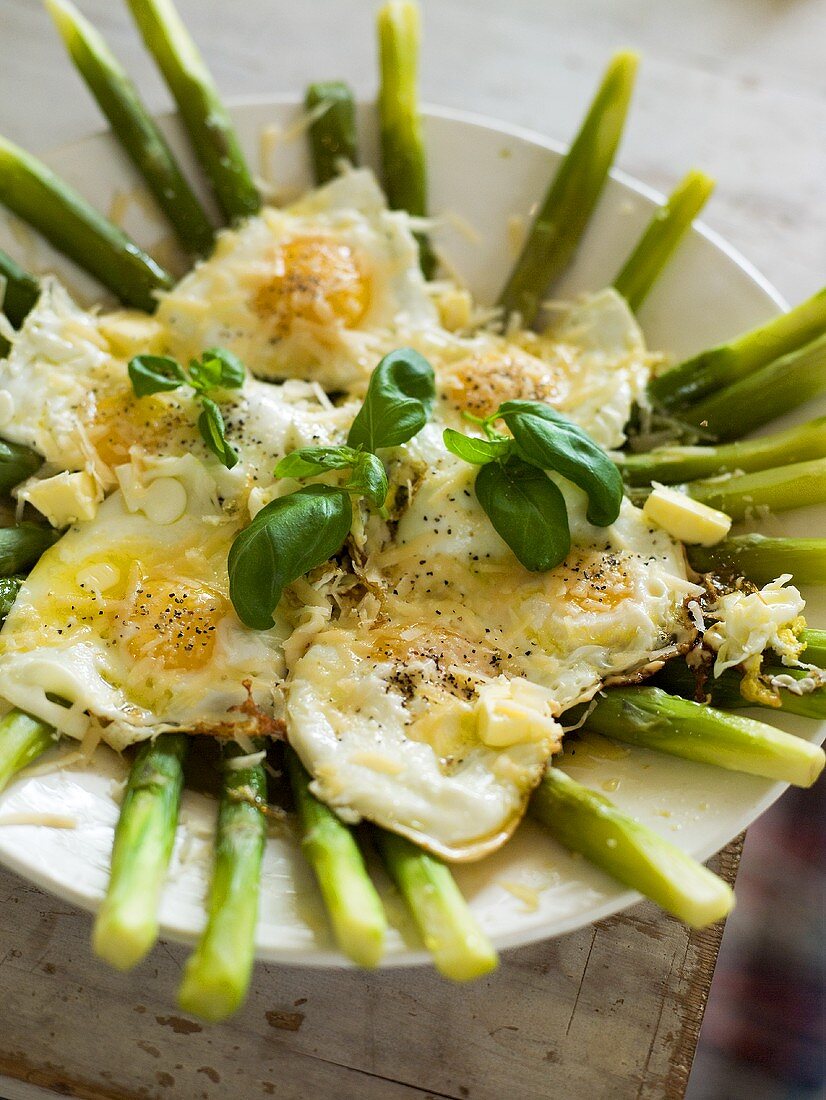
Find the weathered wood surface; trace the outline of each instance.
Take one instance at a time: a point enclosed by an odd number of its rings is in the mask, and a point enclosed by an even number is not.
[[[133,975],[117,974],[90,956],[90,918],[6,872],[0,872],[0,1073],[0,1094],[10,1100],[29,1100],[55,1094],[98,1100],[216,1100],[275,1096],[282,1100],[411,1100],[428,1097],[474,1100],[568,1098],[594,1100],[678,1100],[684,1092],[722,931],[719,926],[695,933],[646,904],[575,934],[504,954],[499,972],[477,983],[457,989],[425,968],[377,973],[258,966],[247,1007],[227,1025],[206,1028],[172,1008],[185,950],[163,943]],[[715,859],[716,868],[732,882],[741,850],[737,842]]]

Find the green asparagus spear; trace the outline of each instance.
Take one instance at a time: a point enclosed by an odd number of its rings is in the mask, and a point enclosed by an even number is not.
[[[822,749],[805,740],[743,716],[729,715],[715,708],[668,694],[658,687],[638,687],[612,688],[599,697],[585,724],[585,728],[623,742],[665,752],[682,758],[715,765],[730,770],[782,781],[801,787],[810,787],[822,772],[826,758]]]
[[[224,777],[218,815],[215,862],[209,896],[207,925],[186,965],[178,997],[180,1007],[213,1023],[224,1019],[237,1009],[245,998],[252,971],[261,869],[266,835],[266,819],[262,809],[266,802],[266,775],[260,763],[233,769],[232,762],[246,753],[236,743],[229,743],[224,750]]]
[[[154,292],[172,287],[172,278],[154,260],[42,163],[4,138],[0,137],[0,202],[46,237],[53,245],[106,286],[125,304],[149,311],[156,306]]]
[[[0,577],[0,627],[4,623],[13,606],[24,579],[20,576],[9,576],[7,577]]]
[[[802,660],[826,669],[826,631],[809,628],[804,630],[801,637],[806,642],[806,647],[802,656]]]
[[[669,197],[666,203],[658,209],[639,242],[614,281],[614,287],[626,300],[634,313],[639,310],[657,278],[696,217],[706,204],[714,189],[715,181],[701,171],[693,170],[688,173]]]
[[[726,670],[719,678],[709,677],[703,684],[698,694],[696,674],[681,660],[675,659],[667,663],[654,679],[654,683],[669,693],[703,701],[708,700],[715,706],[724,710],[754,707],[816,719],[826,719],[826,688],[798,694],[782,687],[779,692],[779,706],[774,707],[765,702],[746,700],[740,692],[741,674],[735,669]],[[802,680],[808,677],[807,671],[781,666],[763,668],[766,676],[788,676],[792,680]],[[804,652],[804,659],[810,659]]]
[[[666,371],[649,384],[649,394],[656,405],[667,410],[676,411],[687,407],[717,390],[744,379],[759,369],[812,341],[826,331],[826,288],[789,312],[781,315],[727,343],[703,352]]]
[[[32,523],[23,523],[14,527],[0,528],[0,576],[7,576],[20,572],[38,560],[42,553],[60,537],[60,533],[51,528]]]
[[[820,337],[734,383],[680,412],[680,418],[688,423],[701,426],[706,433],[721,441],[737,438],[799,406],[826,391],[826,332]]]
[[[1,309],[15,328],[19,328],[26,316],[36,303],[40,290],[38,281],[31,275],[25,271],[9,256],[0,250],[0,276],[4,281],[5,288],[0,297]]]
[[[257,213],[261,200],[244,157],[235,129],[204,61],[171,0],[128,0],[129,7],[146,45],[158,65],[177,104],[184,124],[226,219],[232,221]]]
[[[494,969],[497,963],[495,950],[479,927],[470,912],[448,867],[443,862],[397,834],[377,829],[376,842],[386,868],[402,895],[439,972],[450,979],[464,981],[480,977]]]
[[[752,472],[786,464],[826,457],[826,415],[799,426],[759,438],[716,446],[666,446],[647,453],[623,455],[618,462],[626,484],[634,486],[648,485],[653,481],[672,483],[736,472]]]
[[[325,183],[337,176],[340,162],[344,161],[354,166],[358,163],[355,106],[352,92],[348,85],[342,82],[312,83],[307,90],[304,104],[314,115],[309,131],[310,143],[316,186]]]
[[[701,503],[725,512],[735,521],[742,520],[755,509],[766,508],[775,511],[782,511],[826,503],[826,459],[818,459],[730,477],[694,481],[675,487]],[[649,495],[650,489],[638,487],[628,489],[628,495],[634,503],[641,506]]]
[[[637,54],[620,51],[611,61],[579,132],[558,170],[536,216],[522,251],[499,298],[499,304],[507,315],[518,311],[525,326],[533,323],[549,285],[561,274],[573,257],[603,188],[621,136],[632,92],[638,60]]]
[[[361,966],[372,967],[377,965],[382,955],[387,922],[381,901],[368,875],[362,855],[350,829],[324,804],[315,798],[309,790],[310,778],[295,752],[287,748],[287,767],[302,831],[302,848],[315,872],[338,944],[342,951]]]
[[[189,740],[184,734],[162,734],[154,741],[142,745],[133,763],[115,832],[108,891],[94,924],[93,943],[95,953],[120,970],[130,969],[144,957],[156,942],[158,934],[157,912],[161,890],[172,853],[183,785],[183,762]]]
[[[410,0],[390,0],[380,10],[377,17],[379,47],[380,81],[378,105],[383,186],[391,208],[405,210],[413,216],[427,216],[427,170],[425,149],[418,106],[417,77],[420,36],[420,15],[418,5]],[[420,250],[420,265],[426,278],[431,278],[438,265],[427,236],[417,233]]]
[[[146,183],[185,248],[199,255],[208,254],[213,240],[213,230],[203,210],[184,176],[159,128],[146,109],[136,88],[99,33],[81,14],[70,0],[45,0],[73,61],[111,125],[114,133]]]
[[[700,572],[735,573],[761,585],[789,572],[797,584],[826,585],[826,539],[786,538],[772,538],[757,534],[731,537],[712,547],[690,546],[687,550],[690,563],[694,569]]]
[[[51,726],[15,708],[0,720],[0,792],[4,789],[14,775],[36,759],[55,744],[58,735]]]
[[[641,893],[680,919],[695,927],[702,927],[725,917],[733,906],[733,893],[728,885],[688,855],[646,826],[619,811],[609,800],[574,781],[557,767],[549,767],[532,799],[531,811],[563,846],[580,853],[602,870],[625,885]]]
[[[0,440],[0,494],[5,495],[14,487],[37,471],[43,461],[42,457],[29,448],[22,445],[10,443]]]
[[[820,459],[732,477],[724,480],[706,480],[690,482],[685,487],[689,495],[700,502],[725,512],[735,520],[741,520],[755,508],[766,507],[774,511],[782,511],[819,504],[826,502],[826,459]]]

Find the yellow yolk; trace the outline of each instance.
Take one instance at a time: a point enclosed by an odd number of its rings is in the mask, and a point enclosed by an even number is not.
[[[153,578],[143,582],[138,589],[131,619],[135,632],[129,639],[128,649],[136,661],[148,656],[158,661],[167,669],[195,670],[212,660],[218,623],[229,613],[229,602],[220,594],[195,582]]]
[[[296,237],[282,245],[276,254],[273,271],[259,287],[255,296],[255,308],[262,317],[269,319],[275,336],[280,340],[288,335],[296,319],[315,325],[328,326],[336,324],[349,329],[359,324],[369,305],[369,282],[362,272],[353,248],[334,239],[321,236]]]
[[[548,575],[549,599],[553,591],[567,603],[586,613],[605,611],[634,596],[634,581],[624,563],[622,553],[602,554],[594,550],[578,552],[574,549],[563,564]]]
[[[129,384],[107,392],[96,391],[90,394],[84,419],[90,440],[101,460],[110,468],[128,462],[130,449],[138,444],[151,451],[164,451],[163,443],[168,431],[170,409],[159,400],[153,397],[136,398]],[[180,420],[174,417],[175,425]]]
[[[560,374],[547,364],[514,347],[506,351],[493,353],[485,352],[472,355],[458,363],[451,373],[447,389],[447,396],[457,407],[476,416],[488,416],[507,400],[523,400],[546,401],[553,404],[560,399],[564,390],[564,381]]]

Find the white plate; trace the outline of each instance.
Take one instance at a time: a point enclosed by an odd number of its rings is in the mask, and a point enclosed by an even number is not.
[[[482,301],[493,301],[510,264],[509,222],[513,215],[526,216],[543,191],[560,154],[557,145],[537,135],[448,110],[430,109],[426,117],[432,210],[447,215],[438,241],[451,263]],[[44,776],[23,776],[0,797],[0,820],[19,811],[61,812],[77,820],[75,829],[0,824],[0,861],[46,889],[91,910],[99,904],[106,884],[119,785],[126,771],[114,753],[101,749],[93,768],[70,768]],[[538,826],[528,821],[500,853],[474,865],[455,868],[458,881],[481,923],[500,949],[568,932],[634,903],[639,898],[556,845]],[[785,786],[634,749],[613,759],[594,759],[571,774],[597,789],[608,789],[618,805],[700,858],[708,857],[732,839],[780,795]],[[640,314],[650,346],[681,356],[752,326],[784,306],[768,283],[716,235],[698,227],[684,244]],[[345,962],[332,945],[316,887],[291,833],[270,837],[266,851],[257,940],[259,958],[304,964],[341,965]],[[101,134],[55,152],[47,161],[103,211],[119,206],[129,232],[169,261],[166,226],[141,197],[133,172],[112,138]],[[600,288],[611,281],[661,196],[620,173],[612,175],[577,260],[558,292]],[[161,904],[162,933],[172,939],[191,940],[202,926],[215,804],[189,791],[185,796],[170,877]],[[264,130],[287,132],[300,115],[298,106],[280,100],[239,105],[233,110],[249,157],[282,198],[307,188],[310,177],[304,134],[282,141],[260,140]],[[100,299],[99,290],[32,237],[2,223],[0,243],[38,272],[54,267],[88,300]],[[386,965],[427,962],[391,891],[388,905],[394,927],[386,955]],[[360,109],[364,161],[375,164],[376,131],[372,108]],[[812,722],[785,718],[783,726],[815,741],[818,733]],[[186,163],[191,165],[174,118],[163,123]],[[787,520],[788,531],[812,531],[812,513]],[[826,622],[815,609],[811,622]]]

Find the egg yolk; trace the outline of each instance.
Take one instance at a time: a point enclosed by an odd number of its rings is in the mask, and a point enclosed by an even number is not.
[[[545,401],[555,404],[561,399],[563,392],[562,379],[551,367],[513,347],[507,351],[475,354],[457,364],[448,383],[447,396],[459,408],[476,416],[488,417],[506,400],[524,400]]]
[[[145,579],[139,588],[130,620],[135,632],[129,636],[128,647],[130,654],[137,660],[148,656],[161,662],[166,669],[194,670],[209,663],[213,656],[218,623],[229,613],[228,601],[222,595],[193,581]]]
[[[322,326],[337,324],[345,328],[355,327],[365,314],[369,303],[369,284],[360,267],[353,249],[333,238],[315,236],[294,238],[281,246],[276,254],[273,273],[258,288],[255,298],[255,308],[260,315],[270,319],[275,336],[280,340],[288,335],[295,320]]]
[[[139,445],[150,451],[161,453],[168,451],[173,432],[188,422],[178,409],[151,396],[137,399],[131,388],[125,387],[92,394],[88,397],[84,426],[99,458],[111,468],[129,461],[131,447]]]
[[[574,604],[584,613],[596,613],[614,608],[623,601],[634,597],[634,578],[627,568],[622,553],[573,552],[548,578],[555,587],[561,583],[564,589],[564,599],[569,604]]]

